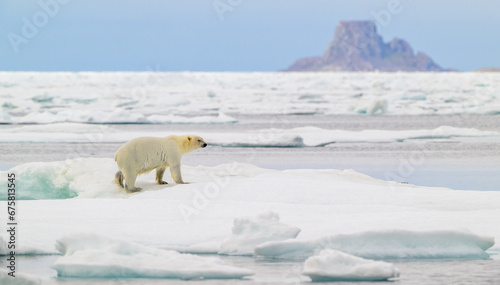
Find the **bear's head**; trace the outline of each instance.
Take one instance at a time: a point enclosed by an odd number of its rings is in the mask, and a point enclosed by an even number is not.
[[[201,148],[205,148],[207,145],[201,137],[193,135],[186,135],[185,138],[184,144],[183,145],[185,153],[190,152]]]

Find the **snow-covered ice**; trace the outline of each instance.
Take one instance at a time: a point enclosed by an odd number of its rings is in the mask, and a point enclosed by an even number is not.
[[[338,281],[381,281],[400,276],[400,270],[390,263],[379,261],[368,260],[344,253],[339,251],[329,249],[327,250],[323,250],[317,255],[310,257],[305,261],[304,266],[303,274],[309,276],[313,282]]]
[[[233,224],[231,236],[225,239],[221,242],[207,242],[186,246],[162,246],[161,248],[174,250],[185,253],[208,254],[233,255],[254,255],[254,248],[258,245],[268,241],[279,241],[294,238],[300,233],[300,228],[285,224],[280,222],[279,214],[271,211],[259,214],[255,217],[250,217],[236,218]]]
[[[259,244],[270,241],[280,241],[295,238],[300,232],[299,228],[281,223],[278,214],[270,211],[271,212],[263,213],[254,218],[253,217],[239,218],[235,219],[232,230],[232,235],[223,241],[218,252],[219,254],[236,255],[254,255],[254,248]]]
[[[500,114],[500,98],[496,90],[500,90],[500,75],[496,73],[279,73],[153,72],[141,72],[0,72],[0,123],[47,123],[64,122],[109,123],[231,123],[235,120],[222,114],[328,114],[406,115],[463,114]]]
[[[28,274],[21,272],[17,272],[15,273],[15,277],[8,275],[9,271],[0,268],[0,284],[11,285],[41,285],[43,280],[39,278],[39,277]]]
[[[58,276],[63,277],[88,278],[162,278],[185,279],[233,279],[253,275],[252,271],[223,264],[219,259],[179,253],[175,251],[153,248],[121,240],[90,234],[76,234],[63,237],[57,241],[57,248],[63,255],[54,263],[53,268],[57,270]]]
[[[495,244],[493,236],[480,236],[467,231],[447,230],[441,230],[422,232],[403,230],[381,230],[350,234],[343,234],[328,236],[313,240],[291,240],[265,243],[256,247],[255,254],[267,257],[290,259],[302,259],[307,258],[324,249],[333,249],[357,256],[372,259],[486,259],[490,256],[485,252]]]
[[[39,242],[34,239],[29,239],[28,241],[23,243],[21,250],[15,250],[16,254],[21,255],[50,255],[55,253],[53,248],[49,247],[45,244]],[[9,240],[6,235],[0,235],[0,255],[9,255],[11,249],[9,249]]]
[[[155,173],[138,176],[137,184],[144,192],[129,194],[112,182],[117,168],[112,158],[79,158],[60,162],[32,163],[17,166],[8,171],[16,173],[18,183],[17,192],[19,196],[38,200],[20,200],[18,211],[21,219],[18,254],[59,253],[54,247],[55,241],[68,234],[94,232],[153,247],[174,247],[185,248],[205,244],[204,251],[213,251],[213,247],[229,237],[235,218],[256,216],[270,210],[279,214],[281,223],[296,226],[302,230],[296,241],[278,243],[297,245],[300,254],[307,250],[313,255],[315,243],[325,237],[326,244],[334,245],[347,237],[368,246],[359,248],[365,255],[343,248],[337,248],[362,257],[373,258],[377,256],[427,258],[449,257],[458,258],[485,258],[489,252],[498,252],[497,244],[484,253],[494,243],[490,237],[500,239],[500,229],[497,225],[500,214],[500,193],[495,191],[461,191],[442,188],[420,187],[375,179],[351,170],[290,170],[282,171],[263,169],[250,164],[234,163],[211,167],[183,165],[183,177],[192,184],[182,185],[159,185],[154,183]],[[4,195],[0,207],[7,207]],[[410,245],[419,246],[412,252]],[[0,172],[0,177],[6,177],[5,172]],[[4,241],[7,235],[0,233]],[[471,232],[456,230],[464,228]],[[384,240],[393,241],[389,245]],[[432,248],[433,243],[440,248]]]

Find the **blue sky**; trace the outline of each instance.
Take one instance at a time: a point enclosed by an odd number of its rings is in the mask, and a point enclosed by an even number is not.
[[[467,71],[482,67],[500,66],[500,1],[446,0],[437,1],[423,0],[355,0],[345,1],[328,0],[131,0],[0,0],[0,70],[49,71],[147,71],[152,69],[166,71],[272,71],[284,69],[299,57],[321,55],[331,40],[336,26],[340,20],[376,20],[375,14],[391,15],[390,19],[385,18],[379,32],[387,42],[396,36],[408,41],[416,51],[427,52],[440,66]],[[396,5],[398,13],[389,13],[389,5]]]

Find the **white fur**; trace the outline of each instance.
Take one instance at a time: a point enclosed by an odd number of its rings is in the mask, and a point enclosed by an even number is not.
[[[191,135],[177,136],[173,135],[164,138],[150,137],[142,137],[134,139],[126,143],[118,149],[115,155],[115,160],[120,171],[116,175],[116,182],[124,186],[127,191],[133,192],[143,190],[135,187],[135,183],[137,175],[157,169],[157,175],[156,179],[159,184],[168,184],[162,180],[163,174],[167,167],[170,167],[171,176],[177,184],[184,184],[181,174],[181,161],[182,155],[206,146],[206,144],[201,137]],[[125,178],[126,184],[123,185],[122,179]]]

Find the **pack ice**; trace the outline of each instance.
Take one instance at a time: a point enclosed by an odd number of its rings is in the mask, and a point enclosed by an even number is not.
[[[226,113],[243,114],[327,114],[404,115],[489,114],[499,114],[500,102],[495,90],[500,90],[500,75],[493,73],[359,73],[317,73],[313,75],[305,73],[180,72],[0,72],[0,86],[4,92],[0,97],[0,123],[16,124],[23,123],[43,124],[61,122],[98,123],[234,123],[235,119],[228,117]]]

